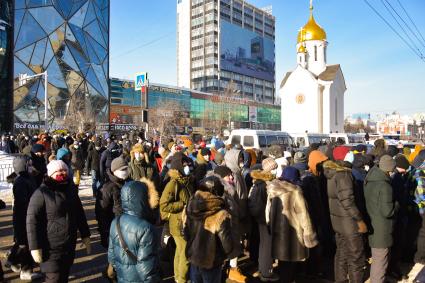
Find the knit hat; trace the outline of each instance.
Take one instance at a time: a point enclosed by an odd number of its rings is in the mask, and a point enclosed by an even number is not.
[[[218,174],[220,177],[224,178],[224,177],[232,175],[232,173],[231,169],[226,166],[218,166],[214,169],[214,173]]]
[[[283,169],[283,170],[281,178],[282,180],[298,185],[300,181],[300,173],[298,169],[294,167],[290,166],[288,166]]]
[[[224,157],[220,152],[216,152],[215,155],[214,160],[216,164],[221,164],[223,162],[224,158]]]
[[[64,148],[60,148],[60,150],[59,148],[56,155],[56,159],[59,160],[63,160],[63,157],[70,154],[70,151],[68,149]]]
[[[50,178],[55,172],[57,172],[61,170],[66,170],[68,173],[68,166],[61,160],[54,160],[50,162],[49,163],[47,166],[47,174]]]
[[[367,146],[363,144],[359,144],[357,145],[352,148],[352,150],[354,153],[355,154],[362,153],[366,153],[367,151]]]
[[[209,149],[207,148],[202,148],[201,151],[200,150],[202,156],[212,155],[211,154],[211,153]]]
[[[311,171],[314,175],[317,175],[317,165],[328,159],[328,157],[321,152],[317,150],[312,150],[309,156],[309,158],[308,165]]]
[[[128,168],[128,164],[122,156],[120,156],[116,158],[111,162],[111,171],[113,172],[127,169]]]
[[[379,168],[383,171],[388,172],[393,172],[396,166],[396,162],[391,156],[387,155],[383,155],[380,159],[379,164]]]
[[[295,153],[294,158],[294,163],[305,163],[307,162],[307,158],[304,152],[303,151],[299,151]]]
[[[272,158],[268,157],[262,161],[262,164],[263,170],[269,172],[277,168],[278,166],[277,162]]]
[[[283,156],[283,153],[281,147],[277,145],[271,145],[266,152],[266,156],[267,155],[274,158],[275,159],[277,159]]]
[[[395,157],[399,152],[399,149],[394,145],[389,145],[387,150],[387,154],[391,156],[391,157]]]
[[[45,149],[43,145],[41,144],[34,144],[32,147],[31,151],[34,153],[39,153],[44,151]]]
[[[209,192],[217,196],[222,196],[224,193],[224,187],[222,182],[220,178],[216,176],[208,176],[200,181],[199,185],[198,190],[203,191]]]
[[[349,151],[349,148],[345,146],[339,146],[335,148],[334,147],[333,153],[333,157],[335,161],[342,160],[346,159],[345,158],[345,157]]]
[[[399,154],[395,156],[396,167],[401,168],[406,170],[410,167],[410,163],[409,162],[405,156],[401,154]]]
[[[181,173],[183,173],[183,154],[180,152],[176,152],[171,158],[170,169],[174,169],[180,172]]]

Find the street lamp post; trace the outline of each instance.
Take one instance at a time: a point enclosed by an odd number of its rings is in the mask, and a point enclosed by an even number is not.
[[[19,74],[19,86],[23,86],[24,85],[30,80],[41,77],[44,77],[44,88],[45,96],[44,100],[45,116],[44,114],[45,122],[45,130],[47,133],[49,129],[48,122],[48,90],[47,92],[48,84],[48,76],[47,69],[45,72],[31,76],[29,76],[26,74]]]

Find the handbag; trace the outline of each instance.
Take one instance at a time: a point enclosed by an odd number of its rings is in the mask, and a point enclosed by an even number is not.
[[[129,249],[123,238],[123,236],[120,227],[120,217],[122,216],[118,216],[117,219],[116,224],[116,228],[118,235],[119,242],[121,247],[125,252],[132,260],[137,262],[137,256],[132,253]]]

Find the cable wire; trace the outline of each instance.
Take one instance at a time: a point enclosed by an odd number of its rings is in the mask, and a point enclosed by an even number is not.
[[[425,39],[424,37],[416,25],[413,20],[408,13],[402,4],[399,0],[397,0],[397,1],[402,9],[403,9],[404,12],[407,16],[412,24],[415,28],[416,30],[419,34],[425,44]]]
[[[414,54],[418,56],[421,60],[425,62],[425,58],[421,57],[416,51],[417,50],[413,49],[405,39],[405,38],[401,36],[399,32],[398,33],[391,24],[367,1],[369,0],[363,0],[376,14],[380,17],[395,34],[411,49]]]

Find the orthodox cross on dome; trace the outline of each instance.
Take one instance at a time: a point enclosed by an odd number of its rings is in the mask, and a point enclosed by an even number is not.
[[[310,0],[310,10],[313,10],[313,0]]]

